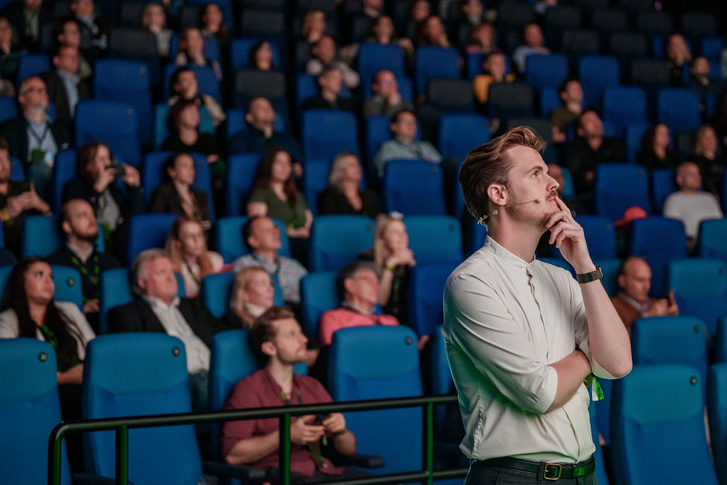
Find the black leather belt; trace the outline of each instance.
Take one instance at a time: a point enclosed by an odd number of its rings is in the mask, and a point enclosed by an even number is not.
[[[508,457],[495,458],[482,461],[472,460],[472,466],[492,467],[512,469],[531,473],[535,475],[540,474],[542,468],[543,479],[548,480],[554,480],[576,478],[588,476],[592,474],[595,470],[595,460],[592,455],[590,458],[581,462],[573,464],[543,463],[532,462]]]

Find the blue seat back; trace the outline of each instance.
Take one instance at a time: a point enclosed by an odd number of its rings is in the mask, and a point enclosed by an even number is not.
[[[0,375],[0,475],[6,483],[46,483],[48,475],[48,438],[52,430],[61,420],[61,415],[57,383],[57,372],[55,351],[49,343],[29,338],[18,338],[14,339],[0,339],[0,366],[3,370]],[[71,483],[64,442],[61,469],[61,484],[66,485]]]
[[[191,402],[189,390],[185,346],[178,338],[156,332],[101,335],[87,345],[82,392],[83,396],[83,418],[91,419],[191,412]],[[129,478],[136,484],[181,483],[194,483],[202,474],[200,454],[193,425],[133,429],[129,431]],[[84,434],[87,463],[93,473],[108,477],[115,477],[115,436],[112,431]]]
[[[604,91],[608,88],[620,86],[620,65],[617,59],[611,56],[586,55],[578,58],[578,77],[584,92],[584,105],[601,107],[603,98]]]
[[[225,216],[238,216],[246,212],[244,204],[248,194],[252,187],[256,171],[262,154],[237,154],[230,156],[228,160],[225,197]],[[307,172],[307,163],[306,165],[306,174]]]
[[[428,263],[451,262],[459,263],[464,259],[463,255],[461,225],[457,218],[444,215],[415,215],[406,217],[404,221],[409,238],[409,247],[414,253],[417,263]]]
[[[240,69],[251,67],[249,63],[249,57],[252,49],[257,43],[262,41],[261,39],[251,38],[239,38],[232,40],[230,50],[230,71],[235,72]],[[280,49],[275,41],[269,41],[273,52],[272,67],[276,69],[281,69]]]
[[[647,109],[647,99],[644,89],[636,86],[619,86],[606,88],[603,93],[603,120],[610,122],[618,126],[620,132],[623,132],[628,124],[648,122]]]
[[[688,365],[658,365],[635,366],[629,375],[614,382],[612,406],[612,454],[617,483],[643,484],[672,482],[686,468],[693,471],[690,478],[696,483],[716,485],[717,481],[705,435],[704,417],[702,393],[702,380],[697,370]]]
[[[318,336],[319,325],[322,314],[326,311],[335,309],[339,307],[340,298],[337,286],[338,272],[334,271],[317,271],[309,273],[303,277],[300,283],[301,301],[301,314],[303,327],[313,336]]]
[[[459,61],[459,54],[457,50],[453,48],[449,48],[432,46],[421,46],[415,51],[414,68],[414,77],[416,92],[418,95],[426,94],[429,81],[435,78],[457,78],[460,76]]]
[[[218,273],[216,274],[211,274],[203,278],[201,285],[201,298],[205,305],[213,315],[219,318],[223,316],[229,309],[230,292],[235,277],[235,273]]]
[[[0,96],[0,124],[4,121],[13,119],[17,117],[18,113],[16,102],[14,98],[9,96]]]
[[[329,391],[335,401],[354,401],[358,400],[421,396],[422,391],[416,335],[412,329],[404,326],[349,327],[335,332],[330,349],[328,376]],[[383,457],[387,463],[383,468],[377,469],[377,473],[393,473],[420,469],[422,462],[422,408],[404,408],[376,411],[368,411],[346,414],[347,426],[355,434],[358,445],[357,452],[364,454],[375,454]]]
[[[398,78],[405,75],[405,58],[403,49],[399,45],[393,44],[386,45],[382,44],[365,42],[360,45],[358,55],[358,70],[363,88],[363,95],[364,99],[368,99],[371,95],[371,86],[373,79],[377,72],[383,69],[390,70]]]
[[[704,220],[700,223],[697,248],[699,255],[706,258],[711,258],[720,259],[727,264],[727,247],[724,245],[727,240],[727,219],[712,219],[710,220]]]
[[[439,150],[443,157],[447,158],[452,157],[461,162],[470,150],[478,146],[490,141],[489,121],[485,116],[473,114],[447,114],[442,116],[440,120],[439,137]]]
[[[250,253],[245,243],[242,239],[242,227],[247,220],[247,216],[233,216],[219,219],[216,226],[215,251],[221,254],[226,262],[230,263],[241,256]],[[280,230],[281,248],[277,253],[283,256],[290,257],[290,243],[286,233],[286,225],[281,221],[273,218],[273,220]]]
[[[536,54],[527,56],[526,60],[525,75],[525,81],[536,89],[543,88],[547,88],[558,89],[568,76],[569,67],[567,58],[563,55],[559,54],[540,55]]]
[[[652,272],[651,297],[664,296],[670,287],[666,287],[666,269],[668,262],[688,257],[687,242],[683,223],[679,220],[655,216],[632,221],[629,242],[629,254],[644,257],[649,264]]]
[[[651,177],[652,199],[654,213],[660,216],[663,212],[663,206],[666,199],[670,194],[678,190],[675,180],[675,170],[672,168],[659,168],[651,170]]]
[[[55,157],[53,169],[52,196],[51,204],[54,212],[58,213],[62,205],[63,188],[67,182],[76,177],[76,149],[67,149],[58,151]]]
[[[440,164],[423,160],[401,159],[394,159],[386,162],[384,166],[385,171],[383,181],[384,204],[387,212],[397,211],[407,215],[446,215],[446,204],[444,198],[443,176]]]
[[[409,296],[408,300],[410,325],[420,337],[432,334],[443,321],[443,312],[442,297],[447,279],[460,262],[430,263],[423,263],[419,263],[412,268],[409,279]]]
[[[338,271],[348,264],[355,261],[359,253],[373,247],[374,237],[374,221],[368,217],[356,215],[325,215],[317,218],[312,228],[310,241],[309,264],[310,271]]]
[[[19,57],[17,71],[16,75],[17,77],[16,85],[19,86],[26,79],[35,76],[37,76],[52,69],[51,59],[47,54],[39,53],[26,53]]]
[[[33,215],[26,218],[24,222],[21,249],[22,257],[38,256],[44,257],[48,256],[62,247],[64,243],[64,237],[59,226],[58,216],[54,215],[49,216],[39,215]],[[104,252],[104,244],[103,233],[99,224],[99,234],[96,240],[96,246],[99,252]],[[42,234],[44,237],[37,237]]]
[[[111,148],[115,155],[122,159],[126,163],[138,167],[141,161],[141,145],[139,131],[138,115],[133,105],[113,101],[85,100],[78,103],[75,110],[75,136],[76,146],[80,147],[85,143],[93,141],[102,141]]]
[[[709,422],[709,428],[712,439],[711,444],[714,456],[720,457],[727,456],[727,363],[723,362],[712,365],[709,369],[707,385],[708,393],[707,399]],[[727,483],[727,461],[718,459],[714,463],[720,483]]]
[[[599,438],[599,430],[597,417],[598,413],[602,411],[602,406],[599,406],[599,402],[591,401],[589,408],[589,410],[592,438],[596,449],[594,453],[594,457],[596,460],[596,480],[599,485],[609,485],[609,481],[606,472],[605,462],[603,458],[603,452]]]
[[[222,97],[219,83],[214,68],[210,66],[201,66],[189,64],[186,66],[194,70],[198,84],[200,93],[209,95],[214,98],[217,103],[222,104]],[[165,66],[164,71],[164,76],[163,95],[164,99],[169,99],[171,95],[171,78],[173,74],[180,66],[172,63]]]
[[[651,208],[649,192],[649,183],[647,170],[643,166],[639,166],[621,163],[603,163],[596,166],[596,173],[594,186],[596,213],[613,221],[620,219],[627,208],[636,205],[642,207],[647,213],[651,213]]]
[[[116,268],[102,272],[100,282],[100,289],[101,293],[100,302],[100,318],[99,329],[101,334],[107,333],[107,315],[110,308],[128,303],[132,301],[134,297],[131,288],[129,272],[128,268]]]
[[[78,270],[72,267],[56,265],[51,265],[55,287],[54,299],[57,301],[66,301],[75,303],[82,312],[83,308],[82,281]]]
[[[178,216],[177,214],[141,214],[130,217],[128,225],[128,235],[126,259],[127,266],[131,264],[139,253],[147,249],[154,248],[164,248],[169,234],[174,221]]]
[[[705,258],[686,258],[672,261],[668,264],[667,277],[667,288],[674,288],[676,302],[679,306],[681,315],[688,315],[697,317],[705,323],[711,336],[715,335],[718,320],[727,313],[727,276],[726,263],[720,260]]]
[[[702,126],[702,116],[700,110],[700,96],[696,91],[685,88],[662,88],[657,94],[657,121],[668,126],[672,135],[673,136],[680,132],[691,131],[696,131]]]
[[[328,177],[332,163],[331,160],[307,160],[305,164],[305,168],[303,176],[303,190],[306,202],[314,216],[318,215],[318,200],[320,195],[328,186]]]
[[[339,152],[348,151],[360,155],[358,143],[358,127],[356,117],[353,113],[336,110],[307,110],[302,113],[302,125],[301,129],[303,149],[306,159],[333,159]]]
[[[615,228],[611,220],[605,217],[593,215],[580,215],[576,217],[576,222],[583,228],[585,237],[588,243],[589,251],[592,258],[597,261],[604,259],[612,259],[616,258],[616,235]]]

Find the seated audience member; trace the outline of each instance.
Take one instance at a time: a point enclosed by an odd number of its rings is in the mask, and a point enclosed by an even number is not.
[[[41,52],[42,48],[41,41],[42,28],[53,21],[53,10],[51,2],[39,0],[16,0],[10,3],[6,3],[0,14],[8,20],[15,30],[17,34],[17,41],[20,47],[31,52]]]
[[[700,110],[703,114],[706,111],[705,100],[710,97],[718,94],[723,82],[713,79],[711,75],[711,69],[709,61],[705,56],[697,56],[689,68],[690,78],[689,87],[700,95]]]
[[[400,38],[396,37],[396,33],[394,27],[391,17],[386,15],[382,15],[375,20],[371,26],[371,31],[369,36],[367,37],[366,42],[376,43],[385,45],[394,44],[398,45],[404,50],[407,55],[413,54],[414,48],[410,39],[405,37]]]
[[[91,62],[106,53],[108,46],[108,37],[112,28],[112,23],[97,12],[93,0],[72,0],[70,7],[78,22],[81,29],[81,42],[80,49],[87,53]]]
[[[328,403],[333,401],[323,386],[315,378],[294,374],[294,364],[306,362],[306,338],[292,312],[281,307],[273,307],[261,315],[253,324],[250,342],[252,349],[266,363],[263,368],[238,382],[223,409],[230,410],[301,404]],[[321,452],[322,448],[329,446],[340,455],[353,455],[356,450],[356,440],[352,432],[347,429],[344,416],[339,413],[331,413],[325,416],[306,415],[291,419],[290,431],[291,441],[290,467],[291,471],[291,483],[297,484],[365,477],[365,472],[334,466]],[[226,422],[223,426],[222,439],[222,454],[229,464],[250,464],[267,471],[267,480],[274,484],[279,482],[279,420],[275,418]]]
[[[12,27],[6,17],[0,17],[0,96],[4,96],[15,97],[16,93],[12,80],[16,78],[20,57],[27,52],[14,41]]]
[[[301,39],[312,46],[317,43],[319,39],[325,35],[326,31],[326,20],[325,13],[320,10],[310,10],[304,15],[300,31]]]
[[[692,62],[692,55],[684,37],[680,33],[675,33],[670,35],[667,39],[665,48],[667,60],[667,64],[671,73],[671,84],[675,87],[683,87],[683,69],[685,64],[688,65]]]
[[[229,28],[225,22],[222,10],[219,4],[214,2],[210,2],[201,7],[199,22],[202,33],[204,37],[214,38],[222,49],[226,49],[229,45],[232,39],[232,35]]]
[[[381,70],[376,73],[371,88],[373,96],[364,102],[363,111],[364,117],[386,115],[391,116],[402,110],[413,110],[413,106],[409,102],[402,98],[398,88],[398,83],[395,75],[390,70]]]
[[[394,138],[383,143],[376,153],[374,159],[374,164],[377,169],[379,177],[383,178],[385,171],[385,165],[389,160],[396,159],[421,159],[437,163],[441,163],[443,159],[441,155],[433,145],[426,141],[417,141],[417,118],[413,111],[404,109],[394,115],[389,126]]]
[[[249,266],[241,269],[236,273],[230,293],[229,312],[223,316],[222,320],[231,328],[251,328],[253,321],[274,304],[274,289],[270,275],[263,268],[256,266]]]
[[[53,54],[52,61],[55,69],[41,74],[41,77],[45,82],[49,98],[55,105],[56,111],[56,119],[60,121],[73,121],[76,104],[80,101],[92,98],[89,85],[79,77],[79,60],[80,54],[77,47],[68,45],[58,47]]]
[[[350,264],[343,268],[338,279],[339,292],[342,296],[341,305],[338,309],[325,311],[321,317],[319,328],[319,340],[322,345],[331,345],[333,335],[338,329],[362,326],[387,325],[399,325],[399,321],[393,315],[375,314],[380,292],[379,268],[375,263],[367,261],[359,261]]]
[[[20,114],[17,118],[8,120],[0,124],[0,132],[5,138],[8,143],[9,155],[19,159],[24,165],[27,180],[35,185],[36,191],[46,200],[50,200],[50,184],[52,176],[52,168],[55,156],[58,151],[72,147],[72,141],[71,126],[66,122],[54,122],[48,114],[49,106],[49,99],[45,83],[40,77],[31,77],[24,80],[20,85],[17,98],[20,109]]]
[[[187,368],[190,376],[189,385],[192,398],[193,408],[196,412],[207,410],[208,394],[208,374],[210,359],[210,348],[214,334],[227,328],[213,316],[199,299],[182,298],[178,297],[178,285],[173,265],[166,252],[160,249],[151,249],[141,252],[135,259],[131,267],[132,287],[134,292],[139,298],[127,304],[111,308],[108,313],[109,333],[132,332],[161,332],[180,338],[184,344],[187,360]]]
[[[378,267],[380,271],[380,281],[379,302],[385,313],[396,317],[402,324],[409,325],[408,307],[409,275],[412,267],[416,265],[414,253],[409,247],[409,240],[402,214],[394,212],[388,215],[381,214],[376,219],[373,249],[366,251],[359,256],[359,260],[373,261]]]
[[[483,21],[473,25],[470,41],[465,50],[467,54],[482,54],[486,55],[498,49],[495,43],[495,35],[494,26],[489,21]],[[462,8],[465,8],[466,3],[464,3]]]
[[[554,143],[562,143],[566,141],[566,133],[568,125],[576,121],[582,113],[584,96],[583,90],[580,82],[576,79],[571,79],[564,82],[559,92],[560,99],[563,101],[563,105],[552,111],[550,115],[550,122],[552,127],[553,139]]]
[[[572,141],[567,158],[567,163],[572,175],[576,192],[582,199],[586,200],[592,191],[592,187],[595,176],[595,169],[597,165],[607,162],[620,162],[625,161],[625,154],[620,140],[604,136],[603,124],[597,112],[591,109],[585,109],[579,117],[576,126],[576,138]]]
[[[178,51],[174,59],[174,63],[181,66],[188,65],[203,66],[208,66],[213,68],[218,81],[222,80],[222,70],[219,63],[215,60],[206,58],[204,47],[204,38],[199,28],[189,27],[182,31],[179,37],[178,47]]]
[[[703,185],[703,189],[718,196],[722,190],[722,186],[725,168],[727,161],[723,153],[720,153],[719,144],[716,133],[713,127],[709,125],[703,125],[696,133],[696,138],[693,152],[689,159],[698,165],[702,174]]]
[[[4,138],[0,136],[0,216],[3,222],[4,238],[5,245],[8,249],[16,254],[20,254],[22,233],[25,217],[39,214],[50,215],[51,211],[49,206],[35,191],[32,184],[10,180],[11,170],[11,162],[9,157],[8,144]],[[8,258],[4,252],[0,252],[0,263],[8,263]]]
[[[79,50],[79,63],[78,74],[81,79],[87,80],[91,78],[93,73],[91,66],[84,52],[80,49],[81,41],[80,23],[73,17],[64,17],[55,22],[54,29],[55,46],[64,46],[68,45],[75,47]]]
[[[544,45],[544,40],[542,31],[540,27],[537,23],[532,23],[525,26],[523,33],[523,44],[516,48],[512,54],[512,59],[516,66],[520,74],[524,74],[526,67],[526,61],[529,56],[535,54],[546,55],[550,54],[550,50]]]
[[[63,202],[73,199],[83,199],[90,203],[103,229],[106,250],[120,260],[125,257],[126,223],[130,217],[144,212],[143,194],[138,169],[126,164],[117,165],[109,147],[101,142],[88,142],[79,149],[76,158],[76,178],[69,181],[63,188]],[[125,192],[115,184],[117,173],[122,173],[121,178],[126,186]]]
[[[435,15],[430,15],[417,25],[417,30],[415,39],[417,46],[430,46],[446,48],[452,47],[442,22],[441,18]]]
[[[247,216],[262,215],[280,220],[286,224],[286,232],[290,238],[308,238],[313,220],[313,216],[302,193],[296,188],[293,178],[293,172],[292,161],[289,153],[282,149],[275,148],[266,152],[259,164],[251,193],[249,195],[247,205]]]
[[[164,165],[164,174],[165,180],[155,191],[149,205],[148,212],[155,213],[175,213],[188,216],[201,223],[206,230],[211,228],[211,215],[209,207],[209,197],[206,192],[193,186],[196,176],[196,171],[193,157],[187,153],[176,153],[169,156]]]
[[[73,199],[62,205],[59,216],[60,226],[65,236],[65,246],[46,258],[49,264],[72,267],[79,271],[81,278],[83,301],[83,312],[94,331],[99,332],[100,292],[100,276],[103,271],[120,267],[119,261],[111,255],[98,251],[96,244],[99,235],[97,221],[92,207],[87,201],[80,199]]]
[[[255,97],[248,105],[245,117],[247,128],[234,135],[228,142],[228,150],[230,154],[251,153],[263,153],[274,148],[280,148],[286,150],[296,163],[301,163],[303,159],[302,149],[299,142],[293,136],[275,129],[275,125],[277,116],[272,105],[269,100],[263,97]]]
[[[663,214],[666,217],[681,220],[684,224],[690,250],[693,250],[696,245],[700,223],[704,220],[711,219],[721,219],[723,215],[718,199],[711,193],[702,191],[702,180],[698,165],[693,162],[682,162],[676,170],[676,180],[679,190],[669,195],[664,203]]]
[[[669,128],[664,124],[657,124],[646,130],[642,142],[641,152],[639,156],[639,163],[651,171],[658,168],[676,168],[679,162],[678,154],[670,146],[671,142]]]
[[[618,284],[621,291],[611,300],[619,316],[624,323],[630,335],[634,320],[639,318],[672,315],[678,315],[679,309],[674,298],[674,289],[670,290],[667,298],[658,299],[649,297],[652,273],[648,264],[643,258],[632,256],[623,261],[618,270]]]
[[[181,275],[184,283],[185,293],[186,298],[194,298],[199,296],[202,279],[207,276],[219,272],[224,264],[222,256],[216,252],[208,250],[204,230],[200,222],[189,216],[180,216],[174,221],[166,243],[166,250],[173,265],[173,270]]]
[[[183,66],[174,71],[170,80],[170,84],[172,89],[172,96],[168,101],[169,106],[174,106],[180,100],[184,100],[193,101],[199,107],[205,107],[209,112],[212,117],[213,125],[218,128],[226,119],[226,115],[223,109],[211,95],[200,93],[195,71],[191,68],[187,66]]]
[[[252,46],[249,53],[248,64],[249,68],[265,71],[269,71],[273,69],[273,57],[274,55],[272,45],[267,41],[260,41]]]
[[[514,74],[507,74],[507,68],[505,55],[499,50],[493,50],[483,58],[482,65],[485,74],[476,75],[473,81],[473,88],[475,96],[478,102],[482,104],[487,104],[489,97],[489,88],[493,83],[512,82],[517,78]]]
[[[173,31],[166,27],[166,15],[163,6],[158,3],[149,3],[143,8],[141,23],[142,27],[151,32],[155,35],[157,43],[157,52],[160,57],[164,59],[168,59],[170,52],[170,43]]]
[[[313,58],[308,61],[306,65],[306,73],[313,75],[318,75],[328,68],[338,69],[342,75],[344,83],[348,89],[354,89],[359,85],[360,79],[358,73],[348,65],[337,58],[336,49],[336,45],[333,37],[327,35],[320,38],[316,43],[312,49]]]
[[[385,6],[383,0],[362,0],[362,6],[361,15],[373,19],[379,18],[380,16],[385,14]]]
[[[322,191],[319,197],[318,213],[322,215],[327,214],[357,214],[370,217],[374,217],[381,213],[381,205],[377,193],[367,188],[361,188],[360,184],[363,178],[363,171],[357,155],[351,152],[342,152],[335,157],[330,170],[328,187]]]
[[[272,277],[276,278],[281,289],[284,301],[289,304],[296,305],[300,303],[300,281],[308,272],[297,260],[278,255],[278,252],[282,246],[279,229],[270,217],[258,216],[251,216],[242,227],[242,238],[250,252],[236,260],[233,265],[236,272],[250,266],[261,267]]]
[[[333,67],[329,67],[323,69],[316,79],[320,90],[318,95],[304,100],[301,106],[301,110],[341,110],[354,112],[354,106],[350,99],[344,98],[340,96],[343,83],[343,77],[342,72],[337,68]]]

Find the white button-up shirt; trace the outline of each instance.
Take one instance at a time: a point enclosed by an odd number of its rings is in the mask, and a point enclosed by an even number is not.
[[[167,334],[179,338],[184,343],[187,362],[188,374],[195,374],[202,371],[208,371],[210,362],[210,350],[206,345],[193,331],[179,310],[180,299],[176,297],[169,306],[161,299],[145,296],[143,298],[148,302],[152,310],[160,321]]]
[[[588,343],[588,326],[580,287],[566,270],[535,260],[528,264],[488,237],[484,246],[456,269],[449,278],[444,293],[444,335],[449,362],[458,394],[466,434],[460,447],[468,457],[479,460],[508,456],[534,461],[570,463],[587,459],[595,450],[591,434],[588,410],[589,396],[585,385],[581,386],[573,397],[561,407],[544,414],[555,398],[558,381],[557,372],[550,365],[563,359],[579,347],[590,359],[596,375],[613,378],[591,359]]]

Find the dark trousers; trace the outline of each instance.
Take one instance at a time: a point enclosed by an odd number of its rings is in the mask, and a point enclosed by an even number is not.
[[[290,483],[296,485],[302,485],[320,483],[324,483],[327,481],[336,481],[350,479],[370,477],[371,474],[362,470],[350,468],[344,468],[342,474],[336,475],[330,475],[324,474],[316,470],[313,476],[299,473],[291,472],[291,479]],[[272,467],[267,472],[267,480],[273,485],[277,485],[281,483],[280,478],[279,469]]]
[[[595,472],[588,476],[583,477],[566,479],[562,478],[556,481],[552,480],[546,480],[543,473],[545,464],[541,464],[541,468],[538,474],[517,470],[505,468],[484,466],[477,464],[471,464],[464,485],[531,485],[535,484],[580,485],[596,485],[596,479]]]

